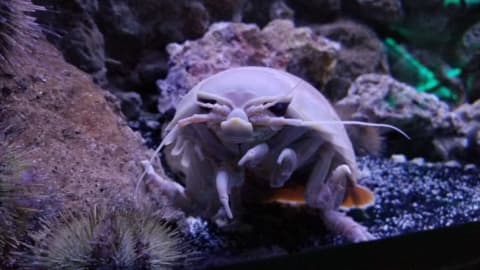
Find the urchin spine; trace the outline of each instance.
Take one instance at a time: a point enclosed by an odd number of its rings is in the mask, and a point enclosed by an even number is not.
[[[22,266],[26,269],[95,269],[99,268],[106,269],[169,269],[179,264],[181,260],[185,259],[185,248],[177,231],[169,227],[155,215],[153,211],[146,209],[133,209],[113,210],[94,207],[90,213],[76,215],[72,213],[63,213],[57,218],[44,220],[41,231],[31,234],[33,243],[23,255],[24,261]]]
[[[0,141],[0,259],[0,269],[9,269],[13,266],[11,264],[15,261],[13,252],[17,250],[21,241],[19,240],[27,234],[28,227],[28,223],[35,211],[29,204],[28,201],[36,199],[34,195],[29,191],[27,185],[21,184],[19,180],[21,173],[25,170],[21,155],[13,146],[8,145],[4,142]]]
[[[31,13],[38,11],[45,10],[40,6],[34,4],[29,0],[2,0],[0,3],[0,72],[5,72],[10,70],[15,63],[15,59],[12,55],[12,50],[26,51],[31,44],[31,38],[37,36],[41,32],[39,27]]]

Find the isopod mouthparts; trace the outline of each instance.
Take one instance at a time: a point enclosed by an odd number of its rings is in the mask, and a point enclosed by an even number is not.
[[[224,134],[229,135],[250,136],[252,135],[253,131],[253,127],[251,123],[247,120],[243,120],[242,118],[237,117],[233,117],[225,121],[221,122],[221,129]]]

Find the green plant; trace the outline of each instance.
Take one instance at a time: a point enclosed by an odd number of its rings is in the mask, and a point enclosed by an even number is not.
[[[386,38],[384,43],[385,43],[388,53],[394,58],[401,59],[407,64],[407,67],[417,74],[417,81],[415,86],[417,91],[430,93],[435,95],[441,99],[446,101],[455,102],[460,98],[456,92],[442,84],[434,72],[420,62],[406,49],[400,45],[392,38]],[[445,71],[445,76],[449,78],[461,76],[462,70],[458,68],[454,68],[449,70]]]
[[[444,0],[443,2],[443,6],[446,7],[451,6],[449,5],[459,6],[463,4],[467,6],[468,7],[475,5],[476,5],[480,4],[480,0]]]

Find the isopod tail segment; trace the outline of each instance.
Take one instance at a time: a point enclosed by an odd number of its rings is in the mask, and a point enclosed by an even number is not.
[[[306,187],[304,182],[300,181],[297,183],[293,182],[293,184],[270,190],[270,192],[265,196],[264,203],[275,203],[299,205],[306,205],[305,197]],[[357,183],[350,177],[349,177],[342,202],[339,208],[346,209],[357,208],[364,209],[374,204],[375,198],[374,194],[367,188]]]
[[[140,176],[138,177],[137,182],[135,186],[134,193],[134,200],[138,205],[138,196],[141,184],[143,179],[147,176],[154,179],[156,181],[161,180],[162,176],[158,175],[153,169],[152,165],[155,159],[159,157],[160,152],[163,147],[172,143],[175,139],[178,132],[178,126],[169,131],[168,133],[161,142],[154,152],[149,160],[142,160],[140,163],[144,169]]]
[[[156,182],[162,187],[162,192],[169,198],[173,200],[175,204],[181,206],[185,207],[190,203],[185,193],[185,189],[179,184],[173,181],[166,180],[161,176],[154,171],[151,161],[144,160],[140,162],[144,169],[144,174],[148,176],[148,177]],[[135,192],[135,195],[137,195],[139,182],[137,185]],[[144,177],[142,176],[140,180]]]

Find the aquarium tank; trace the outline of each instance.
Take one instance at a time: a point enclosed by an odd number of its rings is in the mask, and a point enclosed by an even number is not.
[[[29,0],[0,0],[0,269],[418,269],[480,269],[479,235],[480,231],[480,1],[474,0],[135,0],[84,1]]]

